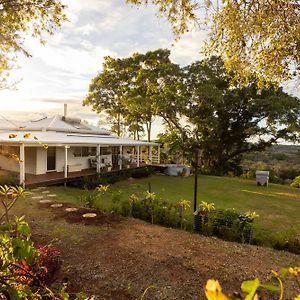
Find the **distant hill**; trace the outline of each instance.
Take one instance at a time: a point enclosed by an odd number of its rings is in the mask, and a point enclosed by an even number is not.
[[[250,169],[248,170],[268,170],[273,171],[274,175],[284,180],[289,179],[293,179],[300,174],[300,146],[292,145],[275,145],[262,152],[254,152],[246,154],[243,159],[242,164],[244,170]]]
[[[284,161],[288,163],[293,163],[300,164],[300,146],[290,145],[275,145],[262,152],[255,152],[249,153],[244,156],[244,160],[248,160],[253,161],[255,162],[260,161],[267,163],[273,162],[276,161],[280,162]]]

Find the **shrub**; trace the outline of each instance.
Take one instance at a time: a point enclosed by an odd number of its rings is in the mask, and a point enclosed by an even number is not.
[[[161,200],[155,193],[146,192],[144,196],[140,198],[133,194],[129,199],[121,200],[118,196],[113,203],[114,211],[118,212],[124,216],[128,216],[141,219],[154,224],[158,224],[170,227],[180,227],[180,218],[177,206],[176,206],[169,202]]]
[[[300,188],[300,176],[297,176],[292,182],[290,186],[293,187]]]
[[[195,226],[196,231],[209,236],[213,235],[227,240],[245,243],[245,242],[250,244],[253,230],[253,223],[254,219],[258,216],[256,213],[240,213],[232,209],[221,209],[215,210],[215,207],[213,203],[207,203],[202,201],[198,209],[195,213]]]
[[[153,169],[149,167],[147,167],[145,168],[137,169],[132,171],[131,177],[134,178],[142,178],[147,177],[151,174],[153,173]]]
[[[19,183],[19,177],[18,173],[12,173],[8,175],[1,175],[0,178],[0,185],[17,186]]]
[[[241,176],[242,178],[247,179],[255,179],[256,176],[255,171],[256,170],[247,170],[249,171],[245,171]]]
[[[293,168],[283,168],[278,170],[278,175],[280,178],[284,180],[289,179],[293,180],[293,179],[299,175],[299,169]]]
[[[286,231],[276,232],[272,237],[272,246],[274,249],[281,250],[285,250],[298,254],[300,254],[300,241],[299,236],[298,236],[296,231],[292,229]]]
[[[90,208],[94,207],[97,199],[98,197],[98,193],[95,191],[90,191],[86,190],[80,195],[79,199],[83,206]]]
[[[60,267],[61,263],[59,255],[57,250],[46,247],[40,247],[41,251],[35,248],[31,238],[31,232],[29,227],[24,218],[24,217],[16,219],[14,223],[10,223],[0,227],[0,245],[1,249],[0,254],[0,296],[4,296],[4,299],[69,299],[69,295],[65,292],[65,287],[56,290],[46,285],[45,284]]]
[[[39,253],[38,263],[38,266],[36,274],[37,278],[43,283],[49,284],[53,282],[57,273],[58,273],[61,267],[62,263],[61,255],[59,250],[53,247],[49,246],[38,246],[37,249]]]

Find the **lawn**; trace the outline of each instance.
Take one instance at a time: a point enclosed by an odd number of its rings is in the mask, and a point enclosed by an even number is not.
[[[271,184],[267,187],[257,187],[254,181],[236,178],[226,177],[204,176],[200,176],[198,184],[198,202],[202,201],[213,202],[217,208],[234,208],[240,211],[256,211],[260,216],[256,221],[262,227],[274,231],[288,230],[292,227],[300,232],[300,190],[283,185]],[[151,191],[157,193],[160,197],[169,201],[176,202],[182,199],[193,200],[193,189],[194,181],[193,177],[186,178],[155,175],[148,178],[123,181],[115,184],[111,186],[111,192],[121,191],[121,198],[129,197],[132,194],[141,194],[146,191],[151,183]],[[67,202],[79,202],[79,198],[82,193],[81,189],[65,189],[62,187],[51,187],[50,189],[57,194]]]

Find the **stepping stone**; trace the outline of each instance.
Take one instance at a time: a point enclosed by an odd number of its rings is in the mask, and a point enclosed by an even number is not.
[[[40,200],[39,203],[44,204],[52,203],[52,201],[51,200],[43,199],[45,200]]]
[[[43,196],[34,196],[30,198],[38,200],[40,199],[43,199]]]
[[[83,214],[82,217],[87,218],[93,218],[97,216],[97,214],[93,213],[85,213],[87,214]]]
[[[54,208],[59,208],[63,206],[63,204],[52,204],[51,207]]]
[[[65,211],[69,212],[73,212],[78,211],[78,208],[66,208]]]
[[[54,194],[49,194],[46,196],[51,197],[56,197],[58,195]]]
[[[51,192],[49,191],[45,190],[47,191],[42,191],[43,194],[47,194]]]
[[[32,191],[37,192],[43,190],[47,188],[45,187],[38,187],[31,190]]]

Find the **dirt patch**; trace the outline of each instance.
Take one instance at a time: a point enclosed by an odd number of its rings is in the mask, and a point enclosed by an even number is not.
[[[151,285],[156,286],[159,290],[152,289],[145,299],[158,300],[161,292],[166,299],[205,299],[203,287],[209,278],[214,278],[220,281],[225,291],[232,292],[240,289],[240,283],[244,280],[258,277],[262,279],[269,279],[271,269],[278,270],[282,267],[300,265],[300,256],[265,248],[228,242],[182,231],[149,224],[138,220],[128,219],[112,214],[107,214],[94,209],[80,208],[74,212],[65,212],[66,208],[76,206],[65,202],[61,208],[51,208],[49,204],[41,204],[37,201],[30,200],[18,203],[14,209],[17,215],[25,214],[31,226],[34,241],[38,244],[46,244],[51,243],[61,251],[63,260],[63,268],[59,278],[64,282],[68,282],[71,291],[84,291],[89,294],[95,295],[96,299],[114,299],[119,300],[139,299],[146,288]],[[84,213],[97,213],[97,218],[81,218]],[[51,203],[60,203],[59,200]],[[271,300],[272,296],[265,298]]]
[[[203,287],[208,279],[213,278],[219,279],[225,291],[231,292],[240,290],[240,285],[243,280],[256,278],[266,279],[270,277],[270,271],[285,266],[295,265],[299,261],[299,257],[291,254],[253,246],[227,242],[181,231],[148,224],[133,220],[127,220],[114,229],[91,237],[87,237],[80,247],[74,247],[71,254],[68,245],[61,245],[64,253],[65,262],[69,267],[63,271],[69,282],[76,282],[76,287],[95,295],[97,299],[139,299],[144,290],[150,285],[154,285],[158,290],[153,289],[145,299],[159,299],[159,294],[163,293],[165,299],[205,299]]]
[[[74,207],[74,205],[66,203],[61,203],[62,206],[58,207],[50,207],[57,203],[51,202],[53,203],[39,203],[40,207],[44,209],[49,209],[55,218],[61,218],[65,219],[69,223],[80,223],[86,225],[102,225],[106,224],[110,225],[115,223],[119,223],[123,219],[121,216],[111,213],[105,213],[95,209],[86,208],[80,207],[76,207],[79,209],[75,211],[66,211],[66,208]],[[86,214],[95,214],[96,216],[92,218],[85,218],[82,216]]]

